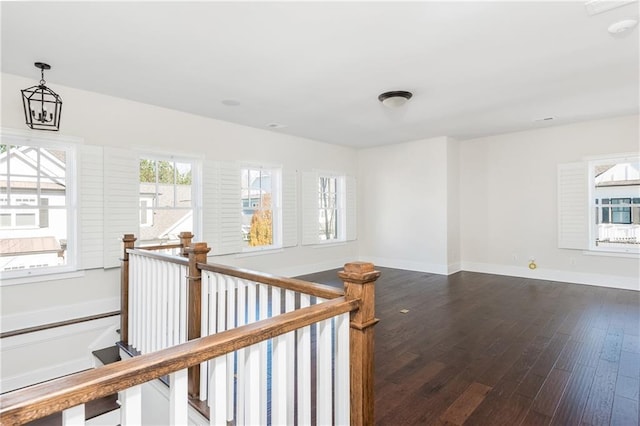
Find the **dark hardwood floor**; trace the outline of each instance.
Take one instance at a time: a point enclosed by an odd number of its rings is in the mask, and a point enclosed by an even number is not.
[[[376,284],[377,315],[375,361],[376,425],[612,425],[639,426],[640,360],[640,292],[466,272],[445,276],[378,267],[383,274]],[[334,270],[301,277],[312,281],[341,286]]]

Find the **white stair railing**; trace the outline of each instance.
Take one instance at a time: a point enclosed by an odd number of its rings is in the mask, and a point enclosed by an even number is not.
[[[158,351],[187,341],[187,282],[188,268],[186,259],[154,253],[146,253],[142,250],[135,250],[129,252],[129,306],[130,318],[128,326],[129,338],[129,344],[142,354]]]

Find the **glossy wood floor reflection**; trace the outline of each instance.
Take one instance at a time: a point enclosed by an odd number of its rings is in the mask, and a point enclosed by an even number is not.
[[[384,268],[377,268],[383,273],[376,286],[377,313],[375,365],[376,425],[639,425],[640,361],[640,292],[466,272],[445,276]],[[309,280],[341,286],[334,270],[303,277]]]

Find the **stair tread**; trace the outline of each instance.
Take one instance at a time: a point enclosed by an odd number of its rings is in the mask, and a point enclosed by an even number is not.
[[[116,345],[97,350],[92,352],[93,355],[105,365],[116,362],[121,360],[119,349]]]

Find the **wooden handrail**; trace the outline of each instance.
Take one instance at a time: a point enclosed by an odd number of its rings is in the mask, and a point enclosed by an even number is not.
[[[231,276],[238,278],[245,279],[282,288],[327,299],[332,299],[340,297],[344,295],[344,290],[327,285],[310,282],[292,278],[286,278],[236,267],[224,265],[199,263],[198,266],[199,269]]]
[[[198,339],[163,350],[114,363],[8,393],[0,396],[0,423],[16,425],[23,424],[92,400],[115,393],[177,371],[197,365],[205,361],[344,313],[358,310],[361,300],[342,297],[330,301],[282,314],[278,316]]]
[[[109,312],[67,320],[24,328],[0,333],[0,339],[47,330],[55,328],[63,327],[110,317],[120,315],[120,311],[112,311]]]

